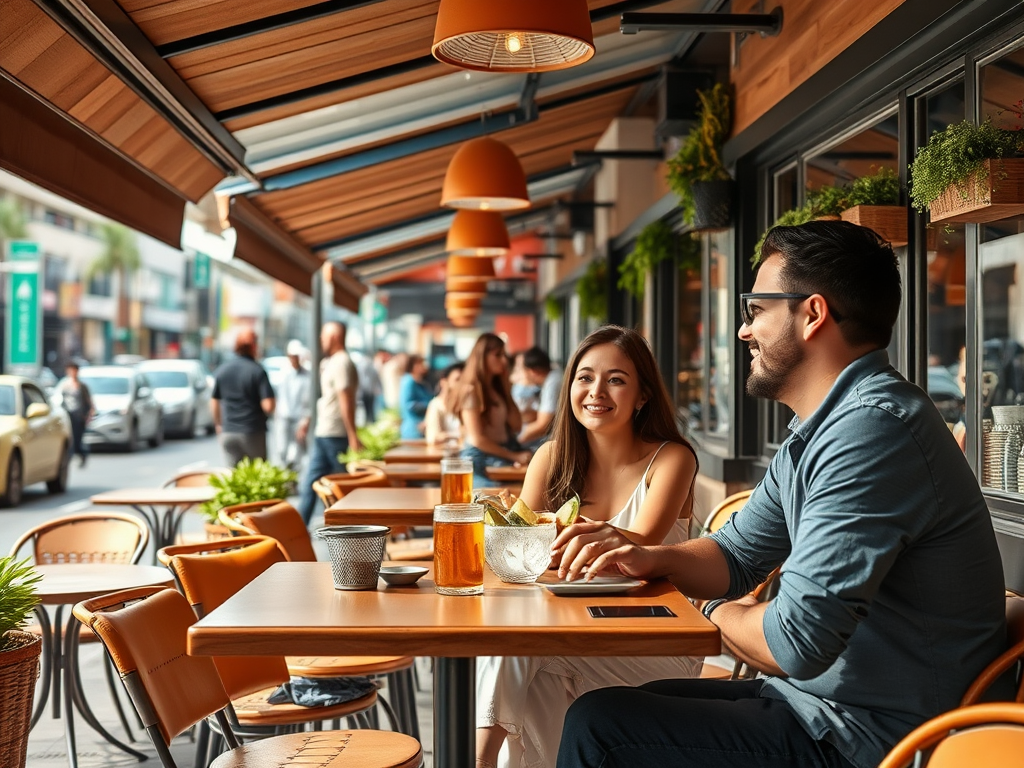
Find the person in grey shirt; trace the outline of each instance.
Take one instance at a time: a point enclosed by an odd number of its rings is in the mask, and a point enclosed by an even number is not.
[[[277,463],[284,467],[295,470],[300,468],[306,449],[306,429],[300,430],[310,411],[310,398],[311,374],[303,365],[302,359],[309,353],[298,339],[293,339],[287,343],[286,352],[290,365],[282,377],[276,391],[276,406],[274,416],[274,440]]]
[[[548,439],[557,409],[559,392],[563,376],[562,371],[554,367],[547,353],[539,347],[532,347],[523,353],[523,365],[526,379],[528,383],[539,388],[539,397],[534,418],[522,427],[518,439],[524,447],[534,451]]]
[[[781,401],[796,413],[790,432],[745,507],[713,536],[669,547],[638,547],[624,540],[590,546],[584,522],[562,557],[558,575],[571,579],[610,570],[636,578],[666,576],[689,596],[706,599],[702,611],[719,629],[728,652],[766,673],[768,678],[746,681],[686,680],[660,681],[635,689],[604,689],[579,698],[567,715],[558,760],[559,768],[586,766],[814,766],[872,768],[898,740],[923,721],[955,707],[971,682],[1006,646],[1002,568],[986,503],[968,463],[927,394],[901,377],[889,364],[886,349],[902,298],[898,267],[891,247],[870,230],[846,222],[818,221],[796,227],[775,227],[765,239],[753,293],[742,295],[740,339],[751,349],[747,394]],[[748,592],[781,564],[778,595],[760,603]]]

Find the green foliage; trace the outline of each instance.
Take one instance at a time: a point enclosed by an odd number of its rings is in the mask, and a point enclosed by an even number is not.
[[[759,263],[762,245],[769,231],[776,226],[797,226],[818,218],[839,216],[842,212],[858,205],[898,205],[900,188],[898,175],[892,169],[882,168],[874,174],[856,179],[848,185],[824,186],[814,191],[808,191],[805,204],[799,208],[784,212],[761,237],[755,247],[751,262],[755,266]]]
[[[400,442],[400,420],[397,413],[393,410],[384,410],[376,422],[357,429],[357,434],[361,447],[358,451],[351,449],[338,457],[342,464],[357,460],[365,460],[382,461],[385,453]]]
[[[693,223],[695,206],[691,189],[693,182],[726,180],[730,177],[721,160],[722,147],[728,136],[731,124],[731,99],[727,86],[718,83],[709,91],[698,91],[700,104],[697,122],[683,141],[675,156],[668,161],[668,184],[678,197],[685,221]]]
[[[984,160],[1018,156],[1024,153],[1024,132],[996,128],[989,119],[978,125],[965,121],[954,124],[941,131],[934,132],[925,147],[920,148],[911,166],[910,194],[914,208],[923,212],[950,187],[955,187],[966,200],[967,194],[966,181],[972,174],[981,171]]]
[[[228,475],[212,475],[209,479],[209,484],[217,490],[213,499],[200,505],[199,512],[210,522],[217,522],[219,510],[224,507],[250,502],[286,498],[292,491],[297,478],[297,473],[259,458],[247,458],[242,459]]]
[[[548,295],[545,301],[545,311],[547,320],[553,322],[561,319],[563,312],[563,306],[561,301],[556,297],[552,295]]]
[[[0,557],[0,652],[7,650],[7,641],[3,638],[6,632],[20,628],[39,601],[36,591],[36,586],[43,576],[36,573],[28,559],[17,561],[11,556]]]
[[[594,259],[589,263],[585,273],[577,280],[576,291],[580,301],[580,312],[582,317],[596,320],[603,323],[607,318],[607,266],[604,259]]]
[[[14,199],[4,197],[0,202],[0,241],[8,240],[24,239],[28,237],[28,232],[24,215],[22,210]]]
[[[638,299],[643,299],[646,276],[656,268],[658,264],[674,256],[677,237],[668,224],[661,220],[657,220],[644,227],[637,236],[633,249],[626,257],[618,269],[619,273],[618,287],[625,290]]]
[[[135,232],[119,224],[106,222],[100,225],[101,238],[104,244],[104,251],[88,267],[86,277],[91,278],[98,274],[106,274],[115,273],[128,274],[138,269],[140,265],[140,257]]]

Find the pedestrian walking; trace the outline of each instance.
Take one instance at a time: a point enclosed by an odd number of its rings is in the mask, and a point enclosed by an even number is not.
[[[305,478],[302,483],[300,510],[304,521],[308,524],[312,517],[316,500],[311,484],[324,475],[343,472],[343,467],[338,457],[350,449],[358,450],[360,446],[355,427],[356,397],[358,386],[358,373],[345,347],[346,326],[334,321],[324,324],[319,341],[324,355],[320,368],[320,396],[317,401],[314,437]],[[308,428],[308,418],[300,431],[301,436]]]
[[[79,365],[72,360],[66,364],[66,376],[57,386],[57,390],[60,394],[63,407],[70,417],[74,452],[79,458],[79,466],[84,467],[87,460],[88,451],[84,441],[84,433],[87,425],[93,414],[93,404],[90,391],[87,385],[79,379]]]
[[[242,329],[237,335],[235,345],[235,357],[217,369],[210,403],[213,420],[227,464],[233,468],[243,457],[267,459],[266,427],[268,418],[275,410],[275,394],[265,370],[256,360],[257,348],[257,334],[250,329]]]
[[[308,352],[300,341],[293,339],[288,343],[286,351],[291,367],[285,371],[276,391],[277,402],[274,414],[274,441],[277,464],[296,471],[300,466],[306,452],[306,428],[302,425],[307,419],[310,407],[310,389],[311,375],[301,362]]]

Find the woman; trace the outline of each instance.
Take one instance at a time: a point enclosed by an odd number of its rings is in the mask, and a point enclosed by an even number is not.
[[[458,414],[464,429],[465,445],[460,455],[473,461],[475,486],[485,486],[491,483],[486,474],[486,467],[526,464],[532,455],[520,447],[515,437],[522,425],[521,415],[511,397],[504,341],[490,332],[479,337],[466,362],[460,384],[449,393],[448,411]]]
[[[533,509],[555,510],[578,492],[581,499],[581,522],[564,530],[552,545],[555,565],[583,544],[599,552],[631,542],[646,545],[686,540],[697,462],[695,453],[676,428],[673,408],[648,344],[635,330],[607,325],[586,337],[574,354],[562,383],[552,439],[540,447],[529,466],[521,497]],[[507,742],[508,758],[502,765],[531,768],[554,765],[565,712],[572,701],[587,691],[606,686],[637,686],[653,680],[698,675],[701,661],[691,657],[641,658],[488,657],[477,660],[477,768],[495,767],[503,743]]]
[[[444,369],[439,384],[439,394],[429,402],[424,420],[425,428],[425,435],[428,445],[437,445],[452,439],[459,442],[461,438],[461,425],[457,416],[446,410],[446,403],[448,399],[448,393],[458,386],[464,367],[463,363],[457,362]]]
[[[424,436],[424,418],[429,403],[433,396],[426,382],[427,366],[421,355],[410,355],[408,359],[405,373],[401,380],[399,390],[399,408],[401,417],[400,434],[401,439],[418,439]]]

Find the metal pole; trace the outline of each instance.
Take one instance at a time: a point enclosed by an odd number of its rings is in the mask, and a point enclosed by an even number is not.
[[[440,768],[472,768],[475,761],[475,673],[476,659],[472,657],[449,658],[439,657],[435,659],[434,685],[434,764]]]
[[[311,318],[311,366],[310,399],[312,405],[310,418],[309,435],[315,434],[316,418],[316,403],[320,396],[320,365],[322,354],[320,343],[320,332],[323,321],[323,273],[318,269],[311,275],[311,293],[312,297]]]

